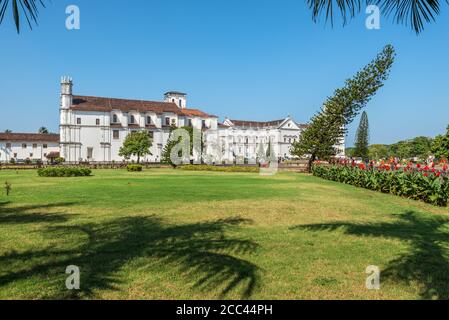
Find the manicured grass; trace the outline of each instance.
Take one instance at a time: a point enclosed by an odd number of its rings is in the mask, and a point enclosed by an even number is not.
[[[191,172],[179,170],[155,169],[137,173],[118,171],[94,171],[92,177],[62,178],[40,178],[35,171],[0,171],[0,187],[7,179],[12,185],[12,194],[7,198],[2,192],[0,199],[0,299],[22,298],[91,299],[241,299],[418,299],[449,299],[449,209],[437,208],[426,204],[293,173],[282,173],[271,178],[248,173]],[[78,265],[81,270],[81,291],[72,293],[65,288],[67,265]],[[365,268],[371,264],[381,268],[381,291],[371,291],[365,288]]]

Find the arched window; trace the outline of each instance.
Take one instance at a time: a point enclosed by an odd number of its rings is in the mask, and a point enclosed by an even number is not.
[[[118,118],[116,114],[114,114],[113,117],[113,121],[112,122],[114,123],[118,123]]]
[[[182,108],[183,107],[182,104],[182,99],[179,99],[179,107]]]
[[[134,115],[131,115],[130,118],[130,123],[133,124],[135,123],[135,119]]]

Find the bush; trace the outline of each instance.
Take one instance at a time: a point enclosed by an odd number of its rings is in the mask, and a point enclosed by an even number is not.
[[[243,172],[256,173],[260,172],[258,167],[242,166],[223,166],[201,165],[184,165],[179,168],[183,170],[194,171],[204,171],[225,172]]]
[[[127,171],[132,172],[139,172],[143,171],[143,166],[139,164],[131,164],[127,165]]]
[[[440,173],[400,170],[381,170],[374,168],[368,170],[356,167],[345,166],[335,165],[337,166],[314,165],[312,169],[313,175],[329,180],[352,185],[363,188],[404,197],[415,200],[420,200],[438,206],[447,206],[449,197],[449,177]]]
[[[48,168],[43,168],[38,170],[38,175],[41,177],[75,177],[90,176],[92,172],[91,169],[83,167],[46,167]]]
[[[54,163],[59,164],[61,164],[65,162],[65,159],[63,157],[59,157],[54,159]]]

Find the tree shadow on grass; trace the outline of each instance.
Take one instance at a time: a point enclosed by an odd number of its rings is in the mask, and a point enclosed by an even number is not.
[[[46,212],[53,208],[67,207],[75,205],[77,203],[67,203],[40,204],[23,206],[13,207],[10,206],[11,202],[0,202],[0,225],[5,224],[23,224],[44,223],[48,223],[50,222],[55,223],[64,222],[68,220],[68,215],[64,215],[60,213],[54,212]]]
[[[250,221],[239,218],[233,218],[208,222],[179,225],[166,225],[160,218],[152,217],[130,217],[115,220],[101,224],[87,224],[79,226],[57,226],[48,230],[50,236],[63,239],[68,237],[78,239],[83,242],[73,250],[57,250],[49,249],[19,253],[15,253],[0,257],[0,263],[18,264],[15,262],[33,260],[38,261],[32,267],[0,275],[0,287],[13,282],[31,277],[59,279],[54,283],[57,293],[48,298],[86,298],[95,297],[95,292],[106,289],[115,289],[123,280],[117,275],[121,268],[138,258],[145,258],[143,267],[140,263],[138,267],[150,271],[152,266],[156,266],[160,269],[174,270],[193,283],[193,287],[200,290],[218,291],[220,297],[224,297],[232,291],[238,290],[243,298],[250,298],[259,283],[259,268],[254,264],[235,256],[250,254],[257,250],[258,245],[250,240],[226,237],[226,228],[239,226]],[[78,296],[71,296],[65,287],[65,268],[69,265],[77,265],[81,271],[81,290]],[[52,260],[45,257],[59,257]],[[64,280],[60,281],[62,274]]]
[[[407,241],[411,247],[407,253],[394,260],[390,261],[382,273],[382,278],[387,281],[402,282],[408,285],[415,283],[421,287],[420,296],[424,299],[449,299],[449,218],[440,216],[431,216],[410,211],[399,215],[398,222],[386,223],[357,224],[351,223],[341,223],[321,224],[296,226],[292,229],[311,231],[330,231],[341,230],[347,234],[359,236],[366,236],[378,238],[392,238]]]

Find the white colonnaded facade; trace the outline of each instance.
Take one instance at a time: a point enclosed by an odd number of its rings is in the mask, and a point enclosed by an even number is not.
[[[289,116],[284,119],[264,122],[225,119],[223,123],[219,123],[218,117],[194,108],[187,108],[187,94],[179,92],[166,92],[163,101],[149,101],[73,95],[73,79],[63,76],[61,83],[59,135],[19,134],[0,134],[0,162],[8,162],[12,158],[16,160],[31,159],[48,160],[60,155],[68,163],[92,162],[100,163],[123,162],[123,157],[119,156],[119,151],[127,135],[134,131],[146,131],[152,141],[151,154],[141,160],[145,162],[159,163],[162,158],[162,152],[170,137],[171,127],[192,127],[203,132],[205,141],[205,158],[212,159],[215,164],[242,162],[255,163],[261,152],[266,153],[269,147],[277,159],[282,160],[294,158],[290,152],[293,143],[298,141],[302,131],[308,126],[296,122]],[[345,142],[343,138],[340,145],[336,147],[339,151],[338,157],[344,157]]]

